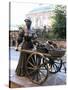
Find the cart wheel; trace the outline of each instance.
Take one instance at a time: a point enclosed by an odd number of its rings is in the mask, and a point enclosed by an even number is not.
[[[62,66],[62,59],[60,58],[56,58],[58,59],[49,59],[48,64],[48,68],[49,72],[54,74],[60,71],[60,70]]]
[[[48,69],[46,61],[44,64],[43,61],[44,57],[41,53],[37,53],[35,52],[31,54],[28,58],[26,64],[26,73],[29,78],[33,83],[37,84],[41,84],[47,79],[48,75]],[[44,66],[45,64],[45,68]]]

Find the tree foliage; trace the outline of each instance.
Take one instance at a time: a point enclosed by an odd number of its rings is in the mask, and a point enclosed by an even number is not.
[[[66,6],[57,5],[54,12],[53,20],[52,29],[56,38],[60,38],[65,39],[66,37]]]

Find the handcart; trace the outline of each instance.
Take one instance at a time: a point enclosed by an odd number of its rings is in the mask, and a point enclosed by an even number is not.
[[[19,51],[30,55],[28,57],[26,61],[26,62],[25,66],[26,64],[25,68],[26,66],[26,75],[33,83],[38,84],[42,84],[45,80],[46,82],[46,80],[50,71],[50,73],[55,73],[59,72],[62,66],[62,56],[64,56],[65,52],[65,50],[64,49],[60,49],[50,50],[46,53],[44,49],[44,52],[42,49],[38,48],[35,50],[28,50],[22,49],[24,50],[19,50]]]

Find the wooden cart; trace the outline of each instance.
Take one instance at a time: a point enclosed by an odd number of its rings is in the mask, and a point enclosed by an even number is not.
[[[44,52],[37,50],[39,51],[35,50],[28,50],[22,49],[24,50],[18,50],[21,52],[25,52],[23,53],[29,54],[29,56],[26,61],[26,75],[32,82],[37,84],[41,84],[47,79],[49,72],[52,73],[57,73],[59,70],[60,72],[60,70],[62,66],[62,58],[61,57],[65,54],[65,50],[49,50],[49,52],[47,53],[42,53]]]

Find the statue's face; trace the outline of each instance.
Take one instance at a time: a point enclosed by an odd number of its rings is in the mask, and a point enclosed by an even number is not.
[[[30,21],[26,21],[26,25],[29,26],[31,26],[31,22]]]

